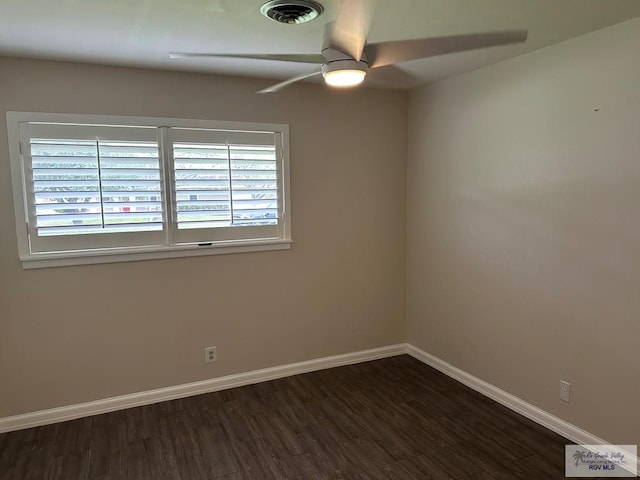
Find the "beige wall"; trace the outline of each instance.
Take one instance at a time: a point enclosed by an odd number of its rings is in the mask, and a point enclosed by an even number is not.
[[[276,95],[254,94],[270,81],[0,58],[0,260],[0,417],[193,381],[265,367],[398,343],[405,340],[405,223],[407,94],[399,91],[364,89],[348,92],[331,92],[319,85],[299,84]],[[293,249],[286,251],[57,268],[23,271],[17,259],[4,111],[10,110],[175,117],[286,123],[290,124],[291,148]],[[203,347],[217,344],[219,361],[205,366]]]
[[[481,378],[611,442],[640,444],[640,249],[640,105],[640,18],[412,92],[410,97],[408,183],[408,340],[412,343]],[[559,379],[573,383],[572,402],[567,405],[559,400]]]

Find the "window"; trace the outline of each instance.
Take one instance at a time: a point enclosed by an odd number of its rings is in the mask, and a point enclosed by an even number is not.
[[[40,113],[8,112],[7,117],[15,203],[19,256],[25,268],[86,263],[92,263],[289,248],[291,243],[288,186],[288,129],[287,125],[230,123],[195,120],[48,114]]]

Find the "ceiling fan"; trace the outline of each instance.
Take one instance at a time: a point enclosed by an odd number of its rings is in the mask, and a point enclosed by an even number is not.
[[[526,42],[528,32],[524,30],[504,31],[371,43],[366,42],[373,12],[372,0],[339,0],[338,11],[335,21],[325,24],[323,31],[322,48],[320,54],[239,54],[205,53],[169,53],[170,58],[229,58],[282,61],[315,64],[321,66],[311,72],[296,76],[261,90],[257,93],[270,93],[279,91],[284,87],[295,82],[321,74],[328,85],[339,87],[355,86],[361,83],[369,71],[407,61],[489,47]],[[272,0],[262,5],[261,12],[266,16],[282,23],[294,24],[309,21],[321,14],[324,9],[320,4],[312,0]]]

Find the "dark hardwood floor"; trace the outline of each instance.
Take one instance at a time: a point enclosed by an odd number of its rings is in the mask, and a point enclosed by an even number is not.
[[[62,479],[142,479],[219,480],[288,479],[456,479],[460,480],[545,479],[564,479],[564,445],[571,442],[543,428],[405,355],[386,359],[311,373],[239,388],[0,435],[0,480]]]

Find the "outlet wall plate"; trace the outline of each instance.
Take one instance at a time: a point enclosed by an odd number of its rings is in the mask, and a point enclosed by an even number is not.
[[[216,362],[217,358],[217,355],[216,346],[213,346],[209,347],[205,347],[205,363],[211,363]]]
[[[568,403],[570,402],[571,390],[571,384],[568,382],[561,380],[560,385],[560,399]]]

